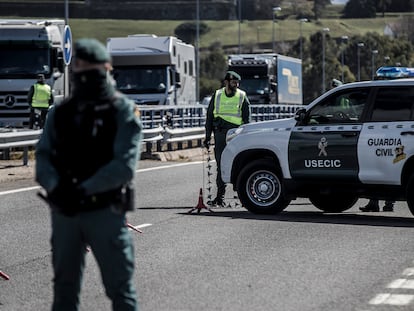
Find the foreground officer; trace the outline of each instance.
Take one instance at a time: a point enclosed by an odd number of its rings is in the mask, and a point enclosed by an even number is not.
[[[228,71],[225,76],[224,81],[224,87],[215,91],[212,97],[208,107],[205,127],[206,131],[206,137],[204,141],[204,146],[208,149],[210,144],[211,134],[214,133],[214,138],[215,146],[214,150],[217,168],[217,175],[216,179],[217,191],[217,195],[214,200],[207,202],[208,205],[225,207],[224,198],[226,185],[222,180],[220,167],[221,155],[226,145],[226,135],[228,130],[250,122],[250,104],[248,99],[246,93],[238,88],[241,79],[240,75],[233,71]]]
[[[78,310],[81,284],[85,261],[86,247],[90,246],[99,266],[107,296],[112,300],[113,310],[137,310],[137,299],[132,277],[134,270],[134,251],[131,237],[126,226],[125,211],[133,209],[133,190],[131,184],[139,157],[142,134],[142,126],[133,103],[114,89],[109,73],[110,67],[110,57],[103,45],[94,39],[80,39],[74,46],[73,76],[72,83],[73,91],[70,98],[50,110],[43,133],[36,149],[36,179],[46,191],[51,210],[52,234],[51,241],[53,254],[52,259],[54,274],[54,297],[52,310]]]

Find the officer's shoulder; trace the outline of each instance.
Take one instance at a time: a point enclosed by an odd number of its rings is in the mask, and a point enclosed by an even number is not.
[[[128,112],[133,113],[134,113],[135,116],[140,117],[140,113],[138,107],[133,100],[129,99],[126,95],[122,93],[117,91],[114,96],[116,105],[117,106],[119,110]]]

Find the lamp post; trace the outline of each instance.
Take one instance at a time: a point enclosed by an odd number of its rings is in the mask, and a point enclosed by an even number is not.
[[[303,18],[299,20],[300,30],[300,58],[302,61],[303,55],[303,44],[302,40],[303,42],[302,33],[302,23],[304,23],[308,22],[308,19],[307,18]]]
[[[241,15],[241,1],[243,0],[239,0],[238,3],[238,15],[239,19],[238,30],[238,53],[241,54],[241,24],[242,20]]]
[[[345,82],[344,77],[344,47],[341,47],[341,80],[343,83]],[[341,37],[341,43],[347,43],[348,41],[348,35],[347,37],[346,35]]]
[[[378,54],[378,50],[372,50],[371,52],[372,56],[371,69],[371,79],[374,80],[375,72],[375,55]]]
[[[281,11],[281,7],[273,7],[272,10],[272,52],[275,52],[275,18],[278,11]]]
[[[200,68],[200,59],[199,55],[200,33],[200,13],[199,0],[197,0],[196,5],[196,102],[199,102],[199,98],[200,94],[199,89],[200,89],[199,85],[200,81],[199,82]]]
[[[358,80],[356,81],[360,81],[360,50],[363,46],[364,48],[364,44],[363,42],[359,42],[357,45],[357,67],[358,65],[357,71],[358,69],[357,76]]]
[[[322,31],[322,94],[325,93],[326,89],[325,74],[325,34],[331,30],[328,28],[323,28]]]

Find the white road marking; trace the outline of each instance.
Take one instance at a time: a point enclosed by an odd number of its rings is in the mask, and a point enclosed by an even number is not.
[[[397,279],[393,281],[386,287],[389,288],[395,289],[397,288],[410,289],[414,289],[414,280],[402,279]]]
[[[152,224],[146,223],[147,224],[143,224],[135,226],[134,227],[138,229],[139,229],[147,227],[152,226]]]
[[[161,166],[153,167],[149,168],[141,169],[136,170],[137,173],[142,172],[146,172],[150,171],[159,170],[167,168],[171,168],[185,166],[197,164],[200,164],[206,161],[195,161],[193,162],[188,162],[176,164]]]
[[[35,190],[42,188],[39,186],[33,186],[35,187],[30,187],[18,189],[11,190],[5,191],[0,192],[0,196],[3,195],[11,194],[16,193]]]
[[[389,305],[402,306],[410,304],[414,299],[414,295],[396,294],[384,293],[380,293],[382,294],[379,294],[369,301],[369,304],[374,305],[379,305],[383,304]]]
[[[410,268],[405,269],[402,274],[402,275],[407,276],[414,276],[414,268],[410,267]]]
[[[145,172],[163,169],[185,166],[197,164],[200,164],[206,161],[196,161],[194,162],[190,162],[175,164],[163,166],[141,169],[136,170],[137,174],[139,172]],[[4,191],[0,191],[0,196],[6,195],[23,192],[31,191],[41,189],[41,187],[39,186],[32,186],[34,187],[29,187]]]

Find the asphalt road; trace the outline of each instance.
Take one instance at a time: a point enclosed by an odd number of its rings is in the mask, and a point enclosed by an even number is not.
[[[143,229],[141,234],[133,232],[136,249],[136,280],[141,310],[155,311],[170,310],[278,310],[282,311],[383,310],[414,310],[414,249],[413,232],[414,218],[409,212],[405,202],[398,202],[394,213],[361,213],[357,208],[366,202],[360,202],[350,210],[340,214],[322,214],[306,200],[296,200],[279,216],[255,216],[239,206],[230,190],[226,197],[231,207],[191,213],[187,213],[198,204],[199,189],[204,188],[204,198],[208,196],[208,175],[203,162],[181,163],[142,161],[137,177],[137,211],[128,215],[128,223]],[[36,196],[37,186],[32,180],[22,180],[3,184],[0,193],[0,270],[11,277],[8,281],[0,279],[0,310],[49,310],[52,298],[51,252],[49,243],[50,225],[48,209]],[[88,254],[81,298],[81,310],[111,310],[109,301],[105,296],[99,273],[92,254]]]

